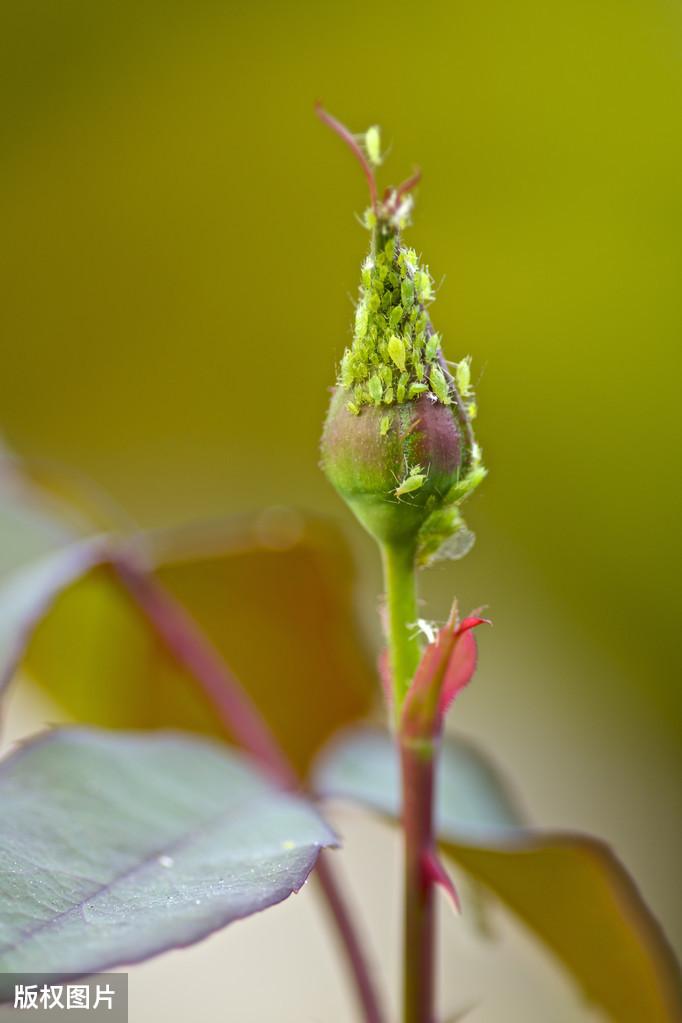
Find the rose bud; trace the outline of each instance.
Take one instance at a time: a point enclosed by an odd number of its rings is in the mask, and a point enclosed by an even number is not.
[[[372,203],[364,218],[371,235],[370,251],[363,264],[352,342],[343,355],[322,438],[322,466],[328,478],[365,527],[381,544],[411,543],[421,564],[429,563],[441,554],[459,556],[452,538],[462,531],[471,539],[456,506],[485,476],[471,424],[476,412],[468,357],[453,365],[444,360],[440,336],[432,328],[428,309],[434,298],[433,279],[414,251],[402,243],[402,230],[407,226],[412,203],[410,192],[418,175],[377,199],[372,162],[379,162],[377,128],[363,149],[349,132],[322,110],[320,116],[340,134],[360,159],[369,183]]]

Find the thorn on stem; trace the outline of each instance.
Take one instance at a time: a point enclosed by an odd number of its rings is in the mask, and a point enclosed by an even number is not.
[[[452,902],[457,912],[461,914],[461,903],[453,881],[445,869],[437,853],[434,849],[429,849],[424,851],[422,858],[422,863],[425,880],[430,884],[434,884],[440,886],[445,892]]]

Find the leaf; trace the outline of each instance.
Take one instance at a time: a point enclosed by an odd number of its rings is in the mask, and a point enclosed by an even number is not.
[[[206,634],[249,693],[296,767],[302,771],[323,741],[339,727],[366,714],[374,695],[374,672],[356,628],[351,601],[352,573],[347,551],[338,533],[320,524],[295,518],[298,530],[289,534],[271,526],[265,531],[261,520],[209,530],[167,534],[156,555],[148,550],[158,580],[171,591]],[[65,566],[77,563],[78,557],[68,551],[25,572],[0,603],[0,690],[4,660],[7,675],[15,671],[19,646],[27,646],[25,664],[29,672],[77,721],[110,727],[176,727],[228,738],[229,734],[210,700],[150,627],[107,557],[89,571],[64,570],[63,587],[58,586],[61,556]]]
[[[257,520],[229,533],[225,528],[200,550],[176,535],[159,557],[158,578],[188,608],[250,694],[297,768],[304,770],[321,745],[340,727],[367,715],[377,695],[376,670],[361,633],[354,609],[354,571],[348,547],[338,530],[316,519],[300,519],[300,535],[287,546],[274,547],[272,537],[265,536]]]
[[[618,1023],[669,1023],[679,1020],[682,1007],[678,967],[661,930],[624,867],[604,843],[586,835],[535,830],[524,827],[522,817],[499,774],[474,747],[457,739],[445,738],[439,770],[436,809],[438,836],[444,851],[495,894],[555,953],[592,1001],[598,1004]],[[351,732],[331,745],[318,762],[315,773],[316,789],[325,796],[352,800],[395,819],[401,815],[398,762],[393,743],[386,733],[365,729]]]
[[[0,802],[3,814],[0,848],[0,1001],[10,990],[2,991],[2,973],[91,973],[134,962],[198,941],[225,925],[282,901],[303,886],[322,848],[336,844],[335,836],[308,802],[278,790],[245,765],[237,755],[207,741],[169,733],[118,733],[87,729],[59,729],[33,740],[0,764]]]
[[[34,492],[18,473],[14,464],[7,455],[0,442],[0,577],[19,568],[32,560],[59,549],[74,538],[74,533],[55,513],[55,506],[48,496],[37,498]]]
[[[11,678],[23,656],[33,630],[62,591],[86,572],[103,557],[101,543],[84,541],[79,544],[57,550],[46,556],[7,573],[0,581],[0,693]]]

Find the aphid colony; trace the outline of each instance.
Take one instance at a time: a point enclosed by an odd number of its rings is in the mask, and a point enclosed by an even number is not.
[[[356,309],[353,342],[343,355],[338,382],[350,396],[345,407],[356,416],[365,405],[374,406],[400,404],[427,393],[446,406],[453,402],[452,381],[442,362],[440,336],[432,330],[426,309],[434,297],[433,281],[427,268],[420,266],[415,250],[399,246],[396,236],[384,237],[383,245],[375,247],[363,264],[359,302]],[[455,385],[463,401],[472,397],[469,360],[465,359],[455,366]],[[380,431],[384,437],[390,428],[390,416],[381,420]],[[475,405],[470,401],[467,411],[471,417],[475,412]]]

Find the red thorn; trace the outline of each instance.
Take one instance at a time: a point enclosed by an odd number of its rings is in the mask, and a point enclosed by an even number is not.
[[[377,193],[376,182],[373,171],[362,148],[355,137],[344,125],[325,110],[319,99],[314,106],[318,117],[342,139],[355,155],[361,166],[369,187],[372,212],[377,213]]]
[[[457,912],[461,913],[461,905],[457,891],[451,878],[443,866],[441,861],[435,850],[431,849],[424,852],[422,858],[422,864],[425,878],[430,883],[440,886],[451,900]]]

